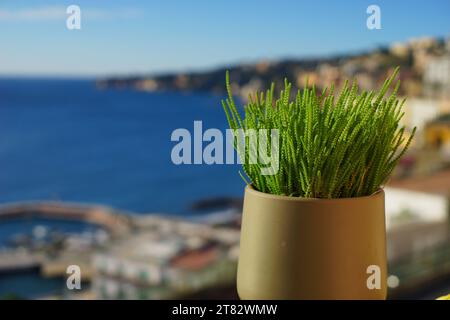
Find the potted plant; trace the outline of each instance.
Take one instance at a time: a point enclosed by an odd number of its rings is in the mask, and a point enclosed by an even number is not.
[[[238,295],[243,299],[386,299],[387,268],[383,185],[410,144],[415,131],[408,137],[405,128],[400,126],[403,102],[398,99],[399,80],[388,96],[398,68],[384,83],[379,93],[360,91],[355,81],[350,87],[347,81],[335,98],[334,85],[318,94],[312,85],[296,92],[295,98],[291,100],[291,84],[285,80],[285,86],[278,98],[274,99],[274,84],[265,94],[260,93],[250,96],[242,117],[234,102],[228,72],[226,78],[228,97],[222,102],[230,127],[238,138],[235,143],[246,177],[247,185],[245,189],[237,280]],[[277,170],[269,174],[261,174],[265,164],[249,161],[253,152],[261,146],[261,141],[251,142],[247,134],[239,137],[236,133],[253,129],[255,131],[268,130],[263,136],[271,143],[275,138],[278,146],[268,153],[276,154]],[[274,129],[278,135],[271,135]]]

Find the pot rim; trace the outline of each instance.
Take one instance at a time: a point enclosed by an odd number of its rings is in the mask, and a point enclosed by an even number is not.
[[[277,200],[285,201],[308,202],[330,202],[349,201],[366,200],[371,198],[375,198],[384,195],[384,189],[380,188],[372,194],[367,196],[354,197],[338,198],[314,198],[296,197],[280,195],[270,194],[255,190],[250,183],[245,188],[245,192],[252,194],[258,197]]]

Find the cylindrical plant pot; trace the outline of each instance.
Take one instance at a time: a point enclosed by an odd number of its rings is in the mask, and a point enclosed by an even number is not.
[[[371,196],[335,199],[313,199],[272,195],[257,191],[248,186],[245,190],[237,281],[238,294],[241,299],[385,299],[387,292],[387,269],[384,202],[384,191],[380,190]]]

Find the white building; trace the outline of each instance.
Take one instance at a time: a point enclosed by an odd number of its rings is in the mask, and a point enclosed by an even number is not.
[[[407,100],[404,109],[405,114],[401,122],[409,128],[417,127],[419,131],[423,130],[428,122],[434,119],[442,113],[442,107],[438,100],[425,98],[412,98]]]
[[[448,222],[450,214],[450,170],[438,171],[430,175],[424,176],[416,176],[408,178],[391,181],[385,188],[386,221],[388,228],[399,224],[418,221],[427,223],[444,222]]]
[[[388,258],[391,263],[399,259],[409,259],[411,267],[414,263],[415,258],[438,247],[450,245],[450,178],[450,170],[434,172],[434,174],[422,177],[414,177],[390,182],[385,189],[385,206],[388,244]]]
[[[421,145],[425,143],[423,131],[426,129],[427,124],[443,114],[450,113],[450,99],[418,98],[412,98],[407,100],[403,109],[404,115],[401,121],[401,125],[404,125],[408,130],[412,130],[416,126],[418,133],[415,137],[414,141],[416,145]]]
[[[385,190],[385,196],[386,224],[388,229],[399,224],[418,221],[427,223],[436,222],[445,222],[448,218],[448,210],[450,202],[448,196],[441,194],[424,191],[418,191],[406,188],[386,187]]]
[[[112,243],[107,250],[95,254],[93,261],[94,276],[92,286],[97,298],[102,299],[166,299],[189,295],[201,290],[227,283],[233,282],[236,272],[237,256],[232,253],[239,242],[239,230],[222,228],[165,218],[153,216],[142,220],[145,227]]]
[[[425,94],[431,96],[436,96],[450,97],[449,89],[450,91],[450,55],[445,55],[445,56],[433,58],[426,66],[424,72],[423,78],[425,86]]]

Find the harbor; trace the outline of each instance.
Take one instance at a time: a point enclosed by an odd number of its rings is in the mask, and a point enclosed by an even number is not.
[[[226,222],[222,219],[220,225],[213,225],[204,221],[200,223],[174,217],[165,217],[153,214],[145,215],[118,211],[104,207],[92,206],[75,206],[71,204],[40,202],[5,206],[0,209],[0,224],[10,220],[39,218],[74,221],[94,224],[99,228],[92,232],[72,233],[53,239],[40,230],[41,236],[30,241],[1,248],[0,253],[0,277],[7,277],[12,274],[16,276],[23,272],[37,271],[42,279],[61,279],[61,291],[57,294],[52,295],[53,298],[62,297],[82,298],[91,297],[99,299],[174,298],[219,286],[227,286],[234,282],[238,251],[239,233],[235,218]],[[69,265],[80,266],[82,281],[89,289],[81,292],[71,292],[63,288],[67,275],[66,271]],[[33,228],[33,234],[45,227],[39,225]]]
[[[88,223],[97,227],[94,231],[68,234],[54,238],[48,236],[41,225],[34,226],[34,233],[42,234],[25,245],[19,242],[12,246],[4,247],[0,250],[0,277],[16,276],[36,271],[40,278],[50,281],[59,281],[58,290],[50,295],[39,297],[46,299],[170,299],[194,297],[214,291],[217,297],[237,298],[235,290],[235,278],[239,248],[240,224],[240,213],[226,214],[227,219],[217,219],[217,215],[211,215],[212,219],[208,221],[207,216],[200,220],[154,214],[138,214],[116,210],[103,206],[76,205],[59,202],[37,202],[4,206],[0,208],[0,225],[12,220],[40,218]],[[426,223],[410,222],[397,225],[388,224],[388,239],[389,271],[396,280],[390,283],[390,299],[433,295],[435,288],[446,288],[450,278],[450,253],[447,246],[449,239],[448,225],[445,220]],[[64,289],[69,265],[80,266],[83,288],[80,292]],[[427,243],[426,247],[418,248],[414,243]],[[4,297],[15,293],[4,293]]]

